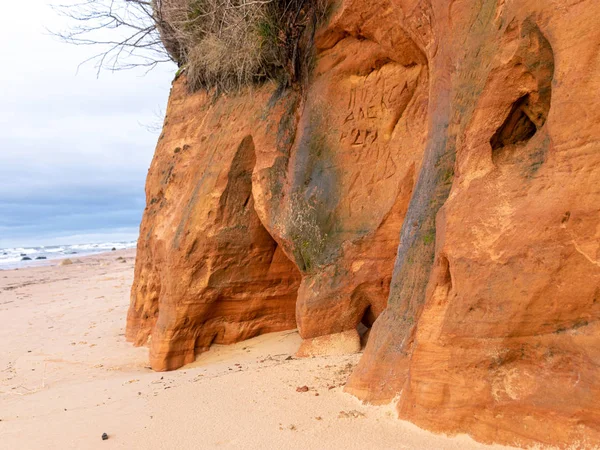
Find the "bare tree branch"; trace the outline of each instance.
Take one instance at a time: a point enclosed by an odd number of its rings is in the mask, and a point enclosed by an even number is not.
[[[161,63],[171,61],[185,67],[188,88],[192,91],[202,88],[224,91],[232,90],[270,79],[276,79],[285,84],[298,82],[301,73],[307,73],[311,56],[310,44],[317,22],[324,17],[330,0],[79,0],[79,2],[55,7],[58,13],[69,19],[72,25],[68,31],[51,33],[67,42],[77,45],[101,47],[101,51],[83,62],[94,62],[99,73],[103,68],[113,71],[142,67],[149,71]]]
[[[153,2],[142,0],[85,0],[77,3],[57,5],[52,8],[60,15],[67,18],[72,24],[70,28],[62,31],[48,30],[50,34],[72,45],[100,47],[100,51],[82,62],[79,66],[89,63],[94,63],[98,76],[103,69],[113,71],[133,69],[140,67],[150,70],[159,64],[169,62],[176,62],[173,57],[167,50],[161,39],[159,28],[160,15],[155,14]]]

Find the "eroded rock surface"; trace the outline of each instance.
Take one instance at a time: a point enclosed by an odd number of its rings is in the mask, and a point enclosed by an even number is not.
[[[350,5],[337,12],[329,25],[315,36],[318,55],[310,84],[302,94],[291,89],[282,93],[272,84],[245,93],[213,99],[204,93],[186,94],[184,76],[174,83],[165,124],[147,182],[148,204],[142,224],[127,336],[139,346],[150,340],[152,367],[158,370],[173,369],[193,360],[195,351],[206,349],[212,342],[227,343],[250,337],[257,333],[297,327],[305,339],[356,330],[361,321],[370,326],[386,306],[401,224],[410,199],[424,149],[428,72],[425,56],[402,30],[380,37],[375,15],[358,31],[353,28],[354,6]]]
[[[148,204],[141,227],[134,284],[127,325],[127,338],[140,346],[150,340],[150,363],[155,370],[174,369],[194,360],[196,350],[205,350],[213,343],[232,343],[263,333],[294,328],[296,296],[301,275],[262,224],[255,210],[252,192],[252,175],[257,159],[256,143],[264,140],[253,124],[260,122],[261,106],[267,103],[270,92],[254,91],[255,103],[245,99],[222,99],[214,101],[204,93],[189,96],[182,80],[174,84],[162,135],[148,176],[147,187]]]
[[[445,37],[427,52],[431,69],[430,101],[428,143],[422,171],[404,223],[388,308],[375,324],[364,356],[347,389],[371,401],[388,401],[400,391],[399,416],[436,431],[466,432],[485,442],[498,441],[524,445],[540,442],[556,445],[596,446],[600,441],[599,400],[599,358],[598,295],[600,291],[600,197],[599,96],[589,96],[599,88],[597,50],[600,40],[596,25],[600,22],[600,5],[593,2],[565,2],[455,1],[430,3],[431,35]]]
[[[298,327],[306,355],[331,347],[358,349],[356,327],[361,323],[372,328],[365,352],[346,389],[366,401],[387,402],[399,395],[399,416],[436,432],[467,433],[484,442],[600,446],[600,187],[600,59],[600,4],[591,0],[452,0],[344,0],[335,5],[327,23],[314,35],[315,64],[309,80],[299,89],[279,89],[274,84],[215,99],[205,93],[187,94],[184,76],[174,83],[165,125],[148,178],[148,204],[142,224],[127,336],[139,345],[150,341],[152,367],[159,370],[181,367],[213,342],[234,342],[263,332]]]
[[[267,227],[286,250],[303,274],[298,296],[296,314],[300,335],[307,339],[354,329],[363,320],[369,327],[386,306],[400,229],[420,167],[424,146],[428,80],[427,61],[423,54],[401,29],[394,28],[393,16],[401,12],[386,0],[372,5],[368,16],[361,16],[361,29],[356,29],[357,15],[365,9],[361,2],[345,2],[334,14],[327,27],[314,37],[318,59],[302,105],[295,111],[294,138],[288,153],[266,167],[258,166],[255,175],[258,210]],[[382,19],[387,24],[382,35]],[[382,17],[381,10],[389,13]]]

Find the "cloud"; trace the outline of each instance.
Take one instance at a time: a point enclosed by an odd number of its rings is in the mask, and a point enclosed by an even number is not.
[[[6,68],[0,72],[0,86],[2,101],[0,105],[0,247],[49,242],[74,236],[101,239],[118,229],[122,236],[136,233],[144,206],[144,182],[158,134],[150,132],[142,125],[160,123],[160,111],[164,111],[175,66],[163,66],[145,76],[133,71],[103,73],[97,80],[95,69],[89,65],[77,71],[78,64],[96,50],[89,47],[74,47],[55,40],[45,29],[64,29],[67,25],[43,0],[25,2],[9,2],[2,15],[12,18],[0,27],[0,57]]]

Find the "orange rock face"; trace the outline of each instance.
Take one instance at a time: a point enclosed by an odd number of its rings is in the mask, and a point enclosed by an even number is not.
[[[204,93],[189,97],[183,82],[176,82],[172,91],[164,128],[148,177],[147,186],[148,205],[142,222],[135,276],[127,325],[127,338],[140,346],[150,340],[150,363],[155,370],[171,370],[194,360],[195,352],[206,349],[213,343],[231,343],[263,333],[294,328],[296,296],[300,279],[299,272],[264,227],[255,211],[252,190],[252,175],[257,159],[257,153],[252,133],[254,122],[259,120],[261,108],[244,101],[222,99],[214,103]],[[268,93],[256,91],[257,105],[267,103]]]
[[[361,32],[355,30],[354,11],[347,12],[345,7],[330,20],[329,26],[315,36],[318,60],[302,102],[296,112],[294,139],[286,156],[258,167],[255,173],[257,208],[267,227],[286,250],[303,274],[297,300],[296,315],[300,335],[306,339],[352,330],[362,321],[370,325],[386,306],[400,229],[419,169],[424,147],[428,76],[425,56],[401,30],[380,36],[378,7],[374,7],[369,18],[365,17]]]
[[[591,0],[373,0],[342,0],[314,39],[316,61],[309,82],[300,90],[279,90],[271,84],[232,96],[213,99],[203,93],[187,94],[183,77],[174,83],[164,128],[147,181],[148,204],[141,229],[127,336],[138,345],[150,342],[152,367],[160,371],[180,367],[213,342],[230,343],[264,332],[297,327],[305,341],[300,354],[320,354],[328,349],[358,348],[357,324],[373,325],[365,352],[346,389],[368,402],[386,402],[399,395],[399,416],[434,431],[470,434],[480,441],[526,445],[540,442],[566,447],[600,445],[600,226],[600,30],[600,4]]]
[[[347,389],[367,400],[386,401],[400,392],[399,416],[436,431],[469,433],[479,440],[526,445],[538,442],[556,445],[597,446],[600,442],[599,390],[600,232],[600,126],[600,97],[592,93],[599,89],[597,49],[599,44],[600,5],[590,1],[573,2],[431,1],[427,15],[431,36],[436,36],[427,52],[431,76],[428,143],[419,180],[403,225],[388,308],[375,324],[364,356]]]
[[[195,352],[206,349],[212,342],[229,343],[264,332],[297,327],[305,339],[353,331],[364,321],[369,327],[386,306],[402,221],[411,196],[424,150],[428,76],[425,56],[403,32],[377,37],[377,17],[372,17],[363,29],[374,36],[372,40],[353,30],[347,14],[343,14],[317,35],[318,58],[310,84],[302,94],[292,90],[280,93],[273,84],[229,97],[211,98],[204,93],[186,94],[184,77],[174,83],[164,128],[147,181],[148,204],[141,228],[135,277],[127,330],[128,339],[140,346],[150,341],[152,367],[157,370],[174,369],[193,360]]]

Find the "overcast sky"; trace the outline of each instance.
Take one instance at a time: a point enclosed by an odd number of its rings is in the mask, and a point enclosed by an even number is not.
[[[153,154],[158,132],[149,132],[146,126],[161,123],[175,66],[164,65],[144,76],[143,71],[102,72],[98,80],[93,65],[76,68],[94,49],[64,44],[48,34],[46,28],[56,30],[65,29],[65,19],[58,16],[49,6],[50,0],[7,1],[0,18],[0,247],[63,244],[135,239],[144,206],[144,181]]]

